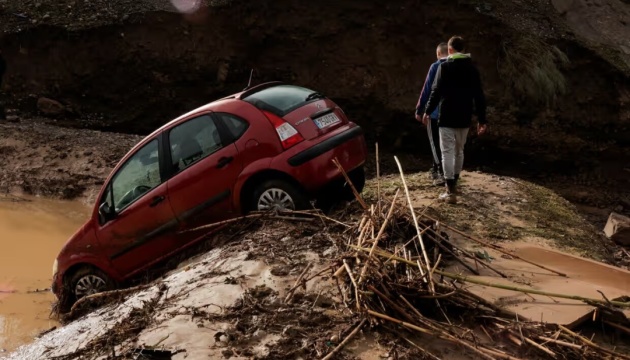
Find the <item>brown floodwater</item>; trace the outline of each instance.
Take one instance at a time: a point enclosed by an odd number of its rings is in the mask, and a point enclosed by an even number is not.
[[[10,198],[0,196],[0,349],[10,351],[21,345],[30,341],[39,333],[58,324],[49,318],[52,303],[56,297],[49,291],[52,274],[52,263],[65,241],[75,232],[88,216],[89,210],[86,206],[77,202],[66,202],[35,198]]]

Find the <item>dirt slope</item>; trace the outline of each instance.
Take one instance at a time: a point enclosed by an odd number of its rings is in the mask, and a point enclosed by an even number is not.
[[[79,198],[85,202],[92,204],[96,195],[112,168],[119,160],[140,138],[139,136],[64,128],[48,124],[40,119],[24,120],[17,124],[0,122],[0,154],[3,159],[0,163],[0,192],[18,194],[22,193],[68,199]]]

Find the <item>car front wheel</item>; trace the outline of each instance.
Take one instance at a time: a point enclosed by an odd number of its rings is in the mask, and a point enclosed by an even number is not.
[[[282,180],[267,180],[255,188],[250,205],[250,209],[257,211],[276,211],[299,210],[308,208],[308,200],[301,190],[297,189],[294,185]]]
[[[90,267],[85,267],[80,269],[73,275],[69,285],[73,300],[76,301],[86,296],[114,289],[115,284],[108,276],[98,269]]]

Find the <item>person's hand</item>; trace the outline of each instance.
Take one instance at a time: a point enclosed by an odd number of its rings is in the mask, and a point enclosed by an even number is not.
[[[418,122],[422,122],[422,115],[418,114],[417,115],[416,113],[415,118]]]
[[[429,123],[430,119],[429,115],[428,114],[424,114],[422,121],[425,126]]]
[[[487,125],[485,124],[478,124],[477,132],[479,136],[480,136],[486,133],[487,129]]]

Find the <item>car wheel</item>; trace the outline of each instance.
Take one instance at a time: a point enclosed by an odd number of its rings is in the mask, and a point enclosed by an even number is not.
[[[364,168],[360,167],[350,172],[348,176],[359,193],[362,193],[365,185],[366,179]],[[355,196],[350,185],[344,181],[342,192],[342,199],[349,201],[355,199]]]
[[[80,269],[73,275],[69,284],[69,292],[71,293],[72,303],[86,296],[114,289],[115,288],[115,284],[108,276],[98,269],[91,267],[85,267]]]
[[[299,210],[308,208],[308,199],[303,193],[293,185],[283,180],[268,180],[255,188],[250,205],[250,209],[256,211],[292,210]]]

